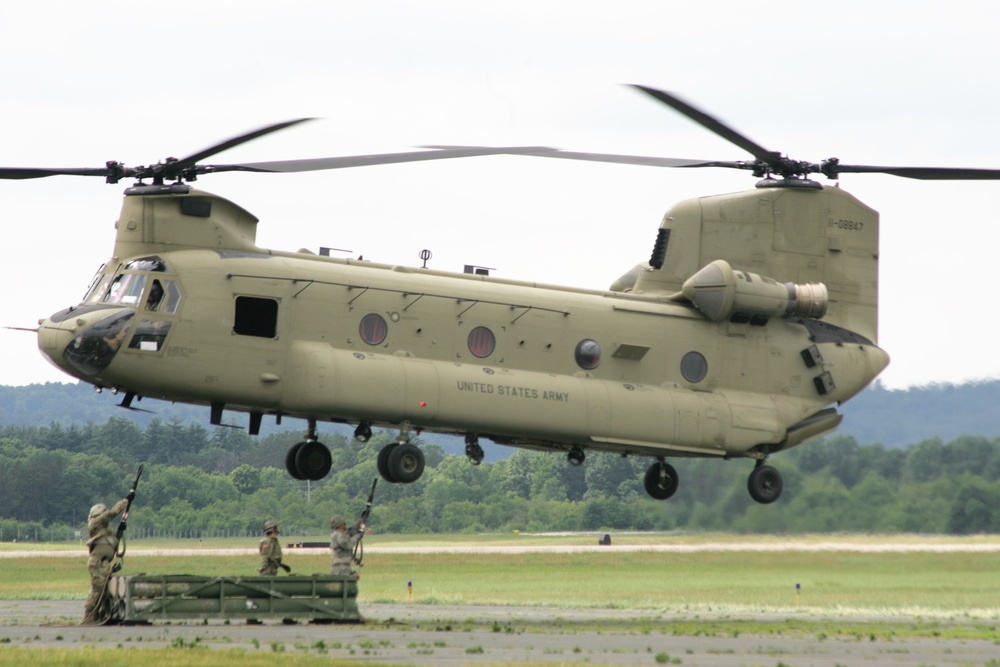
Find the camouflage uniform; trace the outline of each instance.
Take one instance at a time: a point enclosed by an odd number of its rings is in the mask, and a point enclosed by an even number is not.
[[[98,607],[102,595],[106,595],[106,584],[110,576],[111,564],[118,546],[116,531],[112,529],[110,524],[115,517],[124,511],[128,504],[128,498],[122,500],[109,509],[103,504],[97,504],[91,508],[88,519],[89,538],[87,543],[90,554],[88,565],[91,583],[90,592],[85,603],[85,620],[97,620],[92,618],[94,610]]]
[[[354,548],[361,539],[360,521],[348,529],[343,515],[335,515],[331,520],[330,524],[333,531],[331,535],[332,563],[331,575],[358,575],[352,567]]]
[[[264,537],[259,543],[259,552],[261,556],[261,564],[258,569],[258,573],[263,576],[275,576],[282,561],[282,551],[277,537],[278,531],[278,525],[272,521],[267,521],[264,525]]]

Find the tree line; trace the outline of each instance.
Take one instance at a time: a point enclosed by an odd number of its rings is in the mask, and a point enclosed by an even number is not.
[[[770,462],[782,471],[786,488],[778,502],[764,507],[751,500],[745,487],[752,460],[671,459],[680,476],[680,490],[667,502],[648,499],[641,484],[649,459],[590,452],[582,466],[570,466],[563,454],[516,450],[507,458],[474,466],[463,456],[450,455],[431,438],[420,442],[428,464],[420,480],[407,486],[380,481],[370,521],[373,530],[388,533],[657,530],[721,530],[748,533],[852,532],[963,534],[1000,532],[1000,439],[966,435],[945,443],[935,437],[903,449],[860,443],[850,436],[832,436],[773,456]],[[302,436],[297,430],[254,439],[238,429],[208,429],[179,421],[154,419],[143,429],[127,419],[111,418],[104,423],[81,426],[9,427],[0,430],[0,467],[5,473],[0,489],[0,539],[70,539],[85,526],[87,510],[97,502],[113,503],[125,494],[140,462],[146,465],[130,521],[130,535],[258,535],[264,519],[277,519],[286,535],[318,535],[327,532],[331,514],[359,515],[377,472],[377,455],[394,434],[382,431],[364,445],[338,433],[319,434],[333,454],[333,472],[325,481],[308,483],[293,480],[284,469],[285,451]]]

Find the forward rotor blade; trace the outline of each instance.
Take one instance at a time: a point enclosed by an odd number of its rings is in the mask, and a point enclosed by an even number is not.
[[[0,179],[12,179],[19,180],[40,178],[58,175],[95,176],[106,177],[111,171],[106,168],[4,168],[0,167]]]
[[[168,163],[170,169],[178,171],[192,166],[206,158],[236,146],[276,131],[280,130],[315,119],[311,118],[301,118],[267,126],[230,139],[203,150],[180,160]]]
[[[770,163],[779,158],[779,153],[768,150],[715,118],[685,102],[676,96],[668,92],[636,84],[629,84],[633,87],[667,105],[725,139],[749,152],[757,158],[765,162]]]

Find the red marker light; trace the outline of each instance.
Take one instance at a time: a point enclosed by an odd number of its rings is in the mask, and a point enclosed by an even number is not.
[[[419,404],[420,407],[426,407],[426,402],[424,401],[420,401]]]

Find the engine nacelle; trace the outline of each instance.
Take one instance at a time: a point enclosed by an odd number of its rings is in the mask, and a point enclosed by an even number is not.
[[[681,293],[711,320],[716,322],[732,319],[738,321],[752,321],[761,318],[798,316],[819,319],[826,314],[829,300],[827,287],[821,283],[796,284],[784,283],[752,273],[733,269],[726,260],[716,260],[700,270],[684,282]]]

